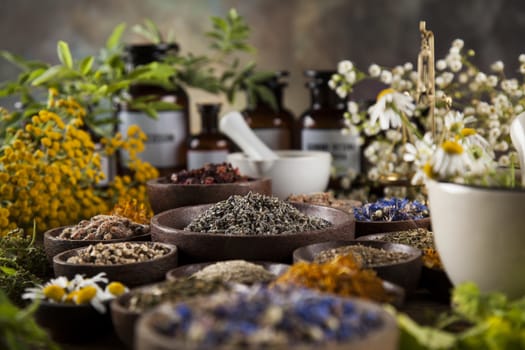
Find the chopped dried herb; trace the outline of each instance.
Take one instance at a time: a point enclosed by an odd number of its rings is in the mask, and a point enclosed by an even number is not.
[[[251,192],[244,196],[236,195],[213,205],[194,219],[183,229],[189,231],[215,233],[231,235],[237,234],[242,235],[269,235],[287,233],[292,233],[323,229],[331,225],[331,223],[323,219],[306,215],[290,204],[277,198]]]

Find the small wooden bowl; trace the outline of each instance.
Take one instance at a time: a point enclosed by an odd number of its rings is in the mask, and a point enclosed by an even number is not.
[[[101,272],[105,272],[109,281],[118,281],[129,287],[138,286],[164,280],[167,271],[177,266],[178,256],[178,250],[175,245],[164,243],[157,243],[169,248],[170,252],[158,258],[142,262],[123,264],[102,265],[88,264],[80,264],[66,263],[67,259],[78,254],[81,250],[86,249],[86,247],[69,250],[56,255],[53,259],[53,264],[55,276],[65,276],[71,279],[77,274],[83,274],[87,276],[93,276]],[[132,242],[132,244],[152,244],[152,242]]]
[[[423,218],[422,219],[414,220],[386,221],[356,221],[356,227],[355,236],[360,237],[366,235],[380,233],[402,231],[418,228],[422,228],[431,229],[431,217]]]
[[[192,264],[180,266],[171,270],[166,273],[166,278],[168,281],[172,281],[182,277],[189,277],[195,273],[210,265],[214,264],[216,262],[208,262],[206,263],[202,263]],[[257,261],[259,262],[252,261],[251,263],[257,264],[262,266],[268,271],[273,274],[277,277],[284,273],[291,265],[285,264],[273,263],[269,262],[265,262]]]
[[[107,309],[104,314],[100,313],[90,305],[77,305],[57,303],[53,303],[46,301],[41,301],[34,315],[37,323],[48,332],[54,341],[64,343],[86,343],[100,338],[110,333],[113,329],[108,304],[106,304]]]
[[[150,233],[120,239],[106,240],[75,240],[58,238],[64,229],[71,226],[61,226],[63,227],[54,228],[49,230],[44,233],[44,240],[43,238],[44,249],[50,263],[52,264],[54,256],[65,251],[83,247],[93,244],[104,243],[112,243],[128,241],[150,241],[152,237]]]
[[[346,241],[334,241],[314,244],[296,249],[293,254],[294,262],[304,261],[308,262],[312,262],[318,254],[323,251],[335,248],[352,245],[362,245],[387,250],[404,252],[409,255],[408,259],[404,261],[396,263],[377,266],[371,268],[376,271],[378,276],[383,279],[391,282],[403,288],[408,292],[413,291],[418,287],[422,268],[422,254],[420,250],[416,248],[407,245],[390,243],[379,241],[359,241],[355,240],[350,242]]]
[[[264,261],[290,263],[294,249],[299,247],[319,242],[334,240],[352,240],[354,236],[354,220],[353,215],[340,210],[322,206],[300,203],[290,203],[306,215],[319,217],[331,222],[332,226],[323,229],[293,233],[270,235],[231,235],[185,231],[184,228],[196,217],[213,205],[211,204],[185,207],[169,210],[156,215],[151,220],[152,241],[172,243],[178,246],[180,260],[189,263],[216,261],[236,259],[242,259],[250,261]]]
[[[185,206],[214,203],[227,199],[232,195],[244,195],[250,192],[259,193],[267,195],[272,195],[272,182],[270,178],[255,179],[251,178],[247,181],[230,183],[214,184],[193,184],[191,185],[170,183],[165,176],[156,179],[150,180],[146,183],[147,193],[152,210],[156,214],[167,210]]]

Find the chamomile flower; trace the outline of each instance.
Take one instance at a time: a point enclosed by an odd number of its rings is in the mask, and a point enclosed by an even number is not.
[[[463,113],[456,111],[451,111],[445,115],[444,120],[446,129],[453,133],[455,135],[467,126],[465,125],[473,122],[476,121],[476,118],[472,116],[464,117]]]
[[[86,278],[82,275],[76,275],[73,279],[69,280],[64,276],[50,280],[47,284],[32,288],[28,288],[21,298],[36,300],[34,299],[44,300],[56,303],[62,303],[80,305],[91,305],[101,313],[106,313],[106,302],[128,291],[128,288],[119,282],[112,282],[107,285],[108,280],[105,276],[105,273],[101,273],[91,278]],[[107,284],[105,291],[100,287],[99,283],[103,284]]]
[[[471,159],[459,142],[451,140],[445,140],[438,148],[431,161],[432,169],[432,174],[437,174],[442,178],[453,178],[466,173],[471,166]]]
[[[415,108],[414,102],[411,97],[392,89],[386,89],[378,93],[377,102],[367,110],[370,115],[370,120],[372,125],[376,124],[379,120],[379,125],[382,130],[385,130],[391,128],[398,128],[402,126],[402,121],[400,113],[402,113],[408,116],[412,116]]]
[[[62,276],[51,280],[46,284],[31,288],[26,288],[25,292],[22,296],[22,299],[41,300],[48,300],[52,302],[61,302],[66,296],[69,283],[68,279]]]

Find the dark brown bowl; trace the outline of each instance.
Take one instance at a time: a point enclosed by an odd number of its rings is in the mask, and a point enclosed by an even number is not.
[[[401,231],[418,228],[422,228],[431,229],[431,217],[415,220],[387,221],[356,221],[356,227],[355,236],[360,237],[366,235],[380,233]]]
[[[58,228],[50,229],[44,233],[44,240],[43,238],[45,252],[51,264],[53,261],[53,257],[58,254],[68,250],[84,247],[92,244],[105,243],[112,243],[128,241],[151,241],[151,234],[138,235],[126,238],[107,240],[80,240],[62,239],[58,237],[67,226],[63,226]]]
[[[133,343],[136,323],[142,313],[135,311],[130,311],[126,306],[133,295],[134,292],[152,287],[150,286],[144,286],[142,287],[136,288],[129,292],[111,301],[110,307],[111,311],[111,317],[115,332],[120,340],[130,349],[133,348]]]
[[[272,195],[272,183],[270,178],[252,179],[248,181],[231,183],[215,184],[198,184],[190,185],[169,183],[166,177],[161,177],[156,179],[150,180],[146,183],[147,189],[147,193],[152,210],[156,214],[167,210],[185,206],[214,203],[224,200],[233,195],[244,195],[250,192],[259,193],[267,195]]]
[[[209,208],[213,204],[185,207],[169,210],[156,215],[151,220],[152,241],[165,242],[175,244],[179,249],[179,259],[185,263],[205,262],[238,259],[253,261],[262,261],[290,263],[293,252],[296,248],[310,244],[333,240],[352,240],[354,236],[354,220],[353,215],[340,210],[327,207],[301,203],[290,203],[300,211],[307,215],[319,217],[331,222],[332,226],[325,229],[293,233],[270,235],[230,235],[184,231],[183,228],[189,224],[194,218]]]
[[[368,310],[378,314],[380,318],[381,326],[377,329],[364,336],[356,336],[344,342],[331,341],[323,343],[307,342],[292,344],[275,345],[270,348],[274,350],[347,350],[352,349],[356,350],[375,349],[389,350],[398,349],[399,333],[395,318],[378,304],[363,299],[355,298],[351,298],[357,310]],[[220,346],[208,347],[175,337],[165,335],[158,331],[167,322],[166,317],[165,310],[161,310],[167,306],[163,305],[151,310],[142,316],[137,323],[135,337],[134,349],[139,350],[200,350],[204,349],[223,350],[243,350],[255,348],[244,345],[234,346]],[[196,305],[202,301],[198,299],[195,299],[190,302],[186,303],[191,309]]]
[[[192,264],[180,266],[171,270],[167,272],[166,277],[168,281],[176,280],[178,278],[185,277],[189,277],[195,273],[210,265],[214,264],[216,262],[209,262],[203,263]],[[277,277],[284,273],[291,266],[287,264],[276,263],[257,261],[252,261],[252,263],[260,265],[268,271],[273,274]]]
[[[66,262],[68,258],[77,255],[79,251],[87,247],[77,248],[63,252],[57,255],[53,259],[53,264],[55,276],[65,276],[71,279],[77,274],[83,274],[87,276],[93,276],[101,272],[105,272],[109,281],[118,281],[129,287],[138,286],[164,280],[167,271],[177,266],[178,256],[178,251],[177,247],[171,244],[161,243],[170,249],[169,253],[161,257],[143,262],[124,264],[103,265],[87,264],[75,264]],[[131,242],[134,244],[151,244],[151,242]]]
[[[34,315],[37,323],[48,332],[54,341],[64,343],[87,343],[95,340],[110,333],[113,329],[108,305],[105,313],[100,313],[90,305],[75,305],[69,304],[53,303],[46,301],[41,301]]]
[[[326,250],[351,245],[363,245],[385,250],[400,251],[409,254],[409,259],[398,263],[383,265],[372,267],[380,278],[391,282],[403,288],[408,292],[414,291],[418,286],[421,274],[422,266],[422,254],[420,250],[416,248],[407,245],[390,243],[379,241],[360,241],[356,240],[351,242],[345,241],[334,241],[314,244],[296,249],[293,254],[294,262],[304,261],[308,262],[312,262],[319,253]]]

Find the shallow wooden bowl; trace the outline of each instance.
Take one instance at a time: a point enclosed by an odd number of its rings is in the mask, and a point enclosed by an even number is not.
[[[422,268],[422,254],[420,250],[416,248],[407,245],[390,243],[379,241],[360,241],[356,240],[351,242],[345,241],[333,241],[309,245],[296,249],[293,254],[294,262],[304,261],[308,262],[312,262],[319,253],[326,250],[351,245],[361,245],[388,250],[404,252],[409,255],[408,259],[401,262],[376,266],[371,268],[376,271],[378,276],[383,279],[391,282],[403,288],[408,292],[413,291],[418,287]]]
[[[109,334],[113,330],[110,314],[109,307],[104,314],[100,313],[90,305],[80,305],[53,303],[46,301],[41,301],[34,315],[37,323],[48,332],[54,341],[64,343],[88,343]]]
[[[212,204],[185,207],[169,210],[156,215],[151,219],[151,232],[153,241],[164,242],[175,244],[179,249],[179,259],[185,263],[205,262],[238,259],[253,261],[263,261],[291,263],[293,252],[296,248],[310,244],[333,240],[352,240],[354,236],[354,220],[353,215],[340,210],[322,206],[300,203],[290,203],[306,215],[319,217],[331,222],[332,226],[325,229],[273,235],[229,235],[186,231],[182,229],[189,224],[193,219],[209,208]]]
[[[415,220],[385,221],[360,221],[356,220],[356,227],[355,236],[358,237],[371,234],[390,232],[403,231],[411,229],[420,228],[425,228],[429,230],[431,229],[431,217]]]
[[[156,214],[167,210],[185,206],[214,203],[224,200],[233,195],[244,195],[250,192],[259,193],[267,195],[272,195],[272,182],[270,178],[253,179],[253,177],[247,181],[230,183],[214,184],[193,184],[191,185],[170,183],[166,177],[149,180],[146,184],[147,192],[152,211]]]
[[[270,348],[273,350],[316,350],[320,349],[329,350],[363,350],[372,349],[393,350],[398,348],[399,334],[398,328],[394,317],[377,304],[361,299],[357,299],[353,298],[352,300],[357,310],[365,310],[379,313],[382,321],[382,327],[371,332],[365,336],[357,336],[346,342],[314,343],[312,342],[308,343],[288,344]],[[167,336],[155,330],[166,323],[166,316],[161,308],[169,306],[164,304],[148,312],[139,318],[136,328],[136,332],[134,345],[134,349],[139,350],[147,350],[151,349],[162,350],[192,350],[209,349],[201,344],[199,345],[174,337]],[[214,350],[247,350],[256,348],[244,345],[232,347],[220,346],[213,347]],[[201,301],[195,298],[192,303],[188,303],[190,308]]]
[[[75,240],[58,238],[64,229],[71,226],[61,226],[63,227],[54,228],[49,230],[44,233],[44,240],[43,238],[44,250],[51,264],[53,261],[53,257],[58,254],[68,250],[84,247],[92,244],[105,243],[112,243],[128,241],[151,241],[151,233],[119,239],[105,240]]]
[[[178,256],[178,250],[175,245],[164,243],[160,243],[169,248],[170,252],[158,258],[142,262],[123,264],[102,265],[88,264],[75,264],[66,262],[68,258],[76,255],[82,250],[87,247],[78,248],[66,251],[57,255],[53,259],[53,264],[55,276],[65,276],[71,279],[77,274],[83,274],[87,276],[93,276],[101,272],[105,272],[109,281],[118,281],[129,287],[138,286],[164,280],[167,271],[177,266]],[[134,244],[152,244],[152,242],[131,242]]]

